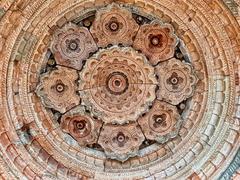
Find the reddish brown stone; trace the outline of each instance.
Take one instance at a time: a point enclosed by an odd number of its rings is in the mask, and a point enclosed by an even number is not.
[[[177,42],[176,36],[173,33],[173,28],[169,25],[162,25],[155,22],[154,23],[141,26],[139,31],[134,42],[133,47],[138,50],[140,50],[148,57],[151,64],[154,65],[158,64],[158,63],[166,60],[173,57],[175,49]]]
[[[127,10],[123,8],[120,8],[118,4],[113,4],[105,8],[101,9],[97,12],[95,21],[94,21],[90,31],[99,47],[105,47],[110,44],[117,45],[117,44],[130,45],[133,43],[133,39],[135,36],[138,30],[138,25],[132,17],[132,14]]]
[[[89,56],[89,55],[97,50],[97,46],[93,40],[91,35],[87,28],[81,27],[77,27],[76,25],[72,24],[68,24],[63,27],[63,28],[56,31],[54,37],[54,39],[52,45],[52,50],[56,60],[58,64],[77,69],[77,70],[81,70],[83,64],[83,60],[86,60]]]
[[[103,126],[99,139],[99,144],[103,147],[106,154],[109,158],[118,160],[123,161],[127,160],[129,157],[136,156],[138,153],[139,146],[141,145],[144,139],[144,136],[141,131],[137,124],[133,123],[134,124],[122,125],[123,126],[117,125],[107,125]],[[108,133],[111,132],[111,134]]]

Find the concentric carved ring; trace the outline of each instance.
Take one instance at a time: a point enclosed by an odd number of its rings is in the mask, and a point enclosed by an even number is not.
[[[109,123],[119,123],[121,124],[130,121],[136,121],[139,115],[147,111],[149,106],[155,98],[156,79],[154,75],[154,68],[149,65],[145,57],[130,48],[121,48],[113,47],[113,48],[102,51],[93,58],[88,60],[83,70],[80,74],[80,93],[83,100],[83,103],[92,107],[98,116],[100,116],[103,121]]]
[[[0,179],[122,179],[230,179],[238,165],[240,141],[239,132],[240,105],[239,100],[240,78],[240,49],[240,35],[239,0],[123,0],[117,1],[106,0],[0,0],[0,111]]]
[[[128,78],[127,77],[124,73],[120,72],[116,72],[118,71],[114,72],[107,77],[106,82],[106,87],[108,90],[110,92],[115,95],[119,95],[122,94],[127,91],[127,90],[129,86]]]

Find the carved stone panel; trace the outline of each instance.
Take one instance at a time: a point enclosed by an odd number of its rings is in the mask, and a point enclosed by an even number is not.
[[[179,60],[173,58],[168,61],[161,63],[157,66],[156,67],[156,74],[158,75],[159,89],[157,92],[157,96],[159,100],[162,100],[170,103],[174,105],[176,105],[183,101],[192,96],[197,82],[197,78],[193,71],[192,67],[187,63],[182,62]]]
[[[240,6],[240,0],[64,0],[0,0],[0,157],[0,179],[63,180],[87,180],[95,179],[99,180],[174,179],[239,179],[240,145],[240,60],[240,17],[236,13]]]
[[[147,111],[149,106],[155,98],[155,91],[157,82],[154,73],[154,68],[149,65],[145,57],[130,48],[121,48],[113,47],[113,48],[101,51],[97,56],[88,60],[84,69],[80,74],[80,78],[79,87],[81,96],[84,104],[91,106],[94,111],[101,117],[104,122],[109,123],[117,123],[122,124],[129,121],[136,121],[139,115]]]
[[[52,48],[51,48],[54,54],[57,64],[58,64],[69,67],[79,70],[81,69],[83,64],[83,60],[86,60],[90,55],[90,53],[96,52],[98,48],[91,35],[87,28],[83,27],[79,27],[74,24],[69,23],[62,28],[57,30],[54,35],[53,39]]]
[[[78,75],[76,71],[74,70],[62,67],[58,67],[58,69],[56,69],[50,72],[48,72],[41,76],[40,83],[37,88],[36,94],[37,92],[37,94],[41,99],[44,105],[49,108],[52,108],[62,113],[63,113],[80,103],[80,98],[78,94],[77,93],[77,87],[76,80],[78,79]]]
[[[156,22],[152,22],[154,23],[142,25],[139,30],[137,35],[134,41],[133,47],[138,50],[140,50],[148,57],[150,62],[152,65],[156,65],[158,63],[166,60],[173,57],[175,50],[176,45],[177,43],[177,39],[173,32],[173,29],[171,25],[162,25]]]
[[[140,127],[135,123],[131,123],[133,124],[121,125],[123,126],[110,125],[108,124],[104,125],[99,138],[99,143],[103,148],[106,154],[106,156],[112,159],[116,159],[120,161],[124,161],[128,159],[130,157],[136,156],[138,153],[139,146],[141,145],[144,140],[144,136],[141,131]]]
[[[138,120],[139,123],[147,139],[154,140],[158,141],[160,143],[164,143],[170,139],[176,137],[180,128],[180,126],[182,122],[182,120],[179,113],[178,112],[176,107],[165,102],[162,102],[158,100],[156,100],[153,105],[152,109],[142,117]]]
[[[120,6],[116,4],[113,4],[107,7],[108,8],[101,9],[97,12],[95,21],[94,21],[90,31],[99,47],[105,47],[110,44],[117,45],[117,44],[130,45],[133,43],[133,40],[138,30],[138,25],[134,19],[133,19],[132,15],[128,10],[124,8],[120,8]]]
[[[83,146],[90,145],[96,143],[99,135],[101,126],[102,126],[102,122],[101,121],[97,119],[93,119],[87,112],[86,114],[84,107],[76,107],[76,108],[72,110],[66,114],[61,118],[61,128],[62,128],[64,132],[68,133],[77,140],[79,144]]]

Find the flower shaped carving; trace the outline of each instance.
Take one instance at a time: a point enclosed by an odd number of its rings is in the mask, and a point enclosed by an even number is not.
[[[77,140],[79,144],[83,146],[90,145],[96,143],[99,135],[101,126],[102,126],[102,122],[100,120],[94,119],[88,114],[85,112],[83,107],[78,107],[65,114],[61,119],[61,128],[62,128],[64,132],[68,133]]]
[[[122,126],[110,125],[111,124],[104,125],[99,138],[99,142],[98,143],[103,147],[105,152],[107,156],[108,157],[112,159],[116,159],[120,161],[124,161],[128,159],[130,157],[136,156],[138,153],[139,146],[141,145],[144,140],[144,136],[141,131],[140,127],[135,123],[131,124],[123,125]]]
[[[185,101],[193,95],[197,80],[193,67],[184,61],[186,54],[183,42],[176,37],[172,26],[155,21],[151,21],[151,18],[140,15],[136,12],[115,3],[91,12],[85,16],[67,23],[53,34],[51,49],[53,56],[49,57],[45,70],[49,72],[40,75],[40,82],[36,91],[44,106],[60,112],[51,111],[55,117],[60,117],[60,126],[63,132],[67,133],[75,139],[81,146],[91,148],[97,151],[104,151],[106,158],[124,161],[139,154],[139,148],[151,148],[145,146],[157,142],[154,146],[160,143],[165,143],[178,135],[182,121],[181,114],[185,106]],[[179,59],[174,59],[174,52]],[[177,107],[180,103],[179,113]]]
[[[76,94],[77,89],[77,85],[75,81],[78,79],[78,75],[76,71],[71,69],[60,67],[58,67],[58,69],[52,71],[45,74],[41,76],[40,83],[37,88],[37,94],[41,99],[44,105],[49,108],[52,108],[62,113],[63,113],[80,103],[80,97]]]
[[[173,33],[173,29],[171,25],[162,25],[158,23],[154,22],[151,24],[146,24],[141,26],[136,37],[134,41],[133,46],[135,49],[140,50],[148,57],[151,64],[154,65],[158,64],[158,63],[166,60],[173,57],[174,56],[175,48],[177,43],[177,39]]]
[[[98,48],[93,39],[90,33],[87,28],[83,27],[79,27],[71,23],[66,25],[61,29],[57,30],[53,38],[52,48],[51,48],[54,54],[57,64],[58,64],[69,67],[79,70],[82,68],[83,60],[85,60],[89,57],[90,53],[96,52]]]
[[[96,18],[90,30],[93,36],[99,47],[105,47],[110,44],[117,45],[117,44],[130,45],[133,43],[133,39],[137,32],[139,27],[135,20],[132,18],[132,14],[127,10],[123,8],[116,4],[112,4],[112,5],[107,7],[107,8],[99,10],[96,15]]]
[[[156,100],[153,105],[152,109],[142,117],[138,120],[139,123],[147,139],[154,140],[158,141],[159,143],[163,143],[174,137],[178,134],[182,120],[179,113],[178,112],[176,107],[165,102],[162,102],[158,100]]]
[[[84,69],[80,74],[80,93],[84,104],[92,107],[97,116],[100,116],[103,121],[107,123],[117,123],[122,124],[131,121],[136,121],[137,117],[146,111],[147,111],[149,106],[155,98],[155,90],[157,81],[154,75],[154,68],[149,65],[146,59],[131,48],[118,48],[115,47],[101,52],[95,57],[88,60]]]
[[[157,96],[159,100],[162,100],[170,103],[174,105],[176,105],[185,100],[193,95],[194,89],[197,82],[197,78],[193,71],[191,66],[188,64],[174,58],[173,58],[168,61],[159,64],[155,69],[157,74],[159,78],[158,80],[159,84],[159,89],[157,92]]]

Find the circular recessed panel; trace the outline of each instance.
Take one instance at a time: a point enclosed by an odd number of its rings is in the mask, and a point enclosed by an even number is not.
[[[37,0],[31,3],[26,0],[12,1],[0,1],[0,80],[1,86],[0,97],[1,107],[0,144],[1,156],[0,167],[2,179],[130,179],[217,179],[228,174],[227,166],[229,163],[231,172],[236,166],[231,161],[239,148],[239,55],[239,24],[234,16],[221,1],[190,0],[186,1],[158,0],[121,1],[113,4],[111,0],[97,1],[50,1]]]

